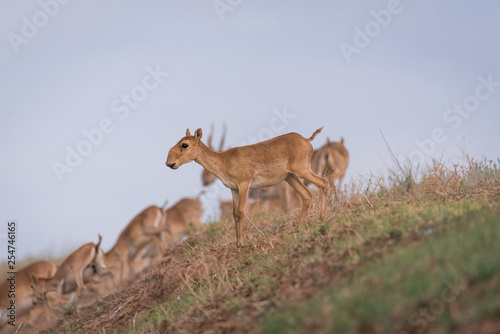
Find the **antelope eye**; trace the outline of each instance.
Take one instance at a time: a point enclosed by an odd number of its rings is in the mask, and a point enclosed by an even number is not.
[[[189,145],[185,143],[184,143],[180,146],[183,148],[187,148]]]

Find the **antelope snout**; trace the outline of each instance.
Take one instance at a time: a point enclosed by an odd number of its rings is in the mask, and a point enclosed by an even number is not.
[[[174,163],[168,164],[168,160],[166,163],[166,165],[172,169],[176,169],[178,167],[175,167],[176,163]]]

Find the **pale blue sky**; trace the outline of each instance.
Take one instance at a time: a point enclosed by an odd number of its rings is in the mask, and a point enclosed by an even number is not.
[[[41,5],[55,1],[17,1],[0,1],[0,153],[0,219],[5,233],[7,220],[15,219],[19,224],[18,257],[40,254],[61,255],[102,234],[105,251],[111,247],[121,230],[135,214],[149,204],[162,204],[167,196],[172,203],[184,196],[195,196],[201,187],[201,167],[193,162],[173,172],[164,165],[168,150],[190,129],[203,128],[206,140],[211,122],[215,123],[218,141],[222,122],[228,123],[227,145],[236,146],[268,131],[273,125],[275,135],[294,131],[309,137],[320,125],[326,127],[313,143],[317,148],[329,137],[333,139],[344,137],[351,156],[348,177],[385,170],[390,161],[380,130],[400,156],[407,156],[419,148],[415,142],[428,139],[435,128],[443,129],[446,140],[436,145],[432,156],[462,161],[461,145],[473,156],[500,157],[500,87],[496,87],[456,129],[442,118],[446,111],[475,93],[479,75],[500,83],[500,3],[496,1],[402,1],[386,26],[373,32],[370,43],[347,61],[339,46],[343,43],[355,44],[355,28],[375,27],[373,13],[388,9],[390,1],[243,1],[219,16],[214,6],[228,1],[72,1],[58,7]],[[86,138],[81,131],[95,129],[103,119],[110,119],[113,128],[81,163],[59,181],[52,167],[54,162],[65,163],[68,147],[75,149]],[[169,74],[122,120],[112,109],[113,101],[135,90],[138,95],[148,70],[157,68]],[[23,37],[35,18],[42,26],[15,49],[10,40]],[[277,111],[295,115],[284,124],[272,119]],[[222,188],[219,196],[229,199],[230,191]],[[43,6],[53,11],[53,17],[41,13]]]

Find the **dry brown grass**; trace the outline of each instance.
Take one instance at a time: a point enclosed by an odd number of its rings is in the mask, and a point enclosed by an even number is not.
[[[465,165],[454,164],[450,161],[435,160],[432,164],[426,165],[419,175],[411,164],[402,165],[398,164],[395,168],[389,170],[387,175],[377,175],[371,174],[368,178],[360,175],[357,179],[352,179],[340,193],[339,200],[336,205],[349,210],[360,205],[367,204],[372,207],[377,204],[386,204],[390,202],[412,201],[419,200],[432,200],[438,198],[466,196],[488,191],[500,186],[500,158],[495,161],[486,159],[476,160],[468,157]]]
[[[500,187],[500,172],[497,164],[487,160],[477,161],[470,159],[466,166],[457,166],[450,163],[437,162],[427,167],[417,178],[410,168],[400,166],[386,175],[359,176],[347,184],[336,199],[331,194],[328,207],[326,223],[319,222],[318,200],[314,201],[308,220],[301,232],[295,232],[299,216],[298,210],[287,215],[277,213],[269,215],[261,212],[248,213],[248,221],[243,228],[245,236],[240,247],[235,246],[234,223],[231,219],[209,224],[202,234],[185,242],[166,257],[159,267],[153,268],[127,289],[105,299],[62,322],[53,330],[62,329],[71,319],[73,328],[82,332],[137,332],[141,333],[170,331],[183,333],[206,332],[254,332],[260,318],[272,309],[279,309],[291,302],[299,303],[321,292],[325,287],[345,282],[359,267],[384,255],[398,244],[418,241],[427,229],[440,230],[433,218],[426,218],[426,208],[419,208],[420,203],[431,203],[439,206],[439,202],[498,194]]]

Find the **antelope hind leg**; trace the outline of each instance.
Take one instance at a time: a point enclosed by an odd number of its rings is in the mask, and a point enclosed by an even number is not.
[[[311,202],[311,195],[307,187],[302,184],[295,176],[289,175],[285,180],[294,190],[298,192],[302,200],[302,208],[298,224],[297,230],[298,232],[301,228],[308,212]]]
[[[328,185],[328,181],[325,179],[313,173],[310,169],[305,171],[297,171],[296,176],[304,179],[317,186],[321,196],[321,205],[320,220],[325,220],[326,210],[327,193]]]

